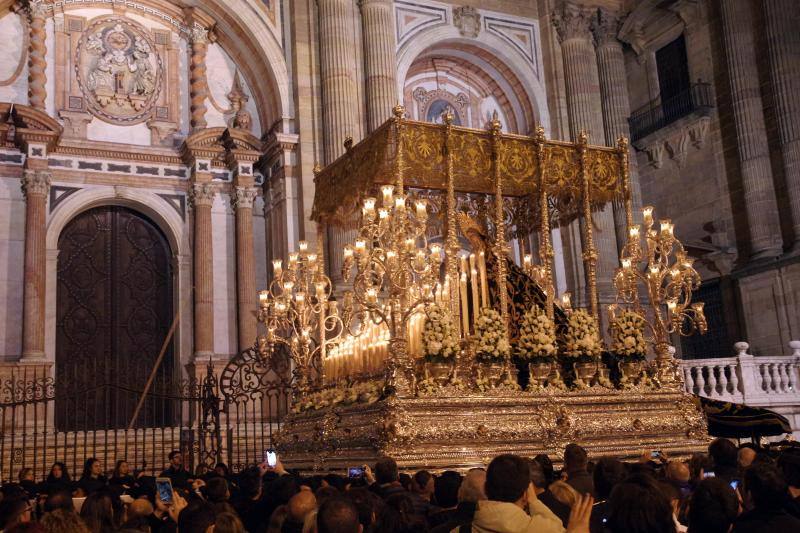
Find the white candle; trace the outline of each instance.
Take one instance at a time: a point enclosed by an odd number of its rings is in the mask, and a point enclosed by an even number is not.
[[[482,300],[479,309],[485,307],[490,307],[489,297],[487,277],[485,257],[485,253],[481,251],[478,257],[478,261],[481,289]]]

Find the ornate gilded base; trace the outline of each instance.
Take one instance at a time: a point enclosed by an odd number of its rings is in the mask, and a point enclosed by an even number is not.
[[[498,390],[482,395],[454,391],[416,398],[395,398],[367,405],[357,405],[288,415],[278,438],[278,446],[286,466],[303,470],[341,470],[349,466],[373,463],[377,457],[387,455],[396,459],[403,469],[462,469],[486,465],[496,455],[507,451],[530,457],[545,452],[555,460],[559,459],[566,443],[577,442],[585,446],[592,458],[607,456],[633,458],[648,450],[663,450],[670,456],[682,456],[705,449],[708,443],[705,422],[700,412],[689,396],[676,391],[654,390],[622,392],[593,387],[580,392],[525,393]]]

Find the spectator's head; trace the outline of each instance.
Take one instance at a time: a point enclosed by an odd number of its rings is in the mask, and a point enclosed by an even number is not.
[[[213,507],[208,503],[202,500],[196,499],[191,501],[184,510],[180,512],[178,519],[178,529],[179,533],[209,533],[214,530],[215,522],[215,513]]]
[[[687,483],[690,479],[690,470],[688,465],[681,461],[675,461],[675,460],[667,463],[665,470],[665,476],[667,480],[679,484]]]
[[[710,457],[704,453],[695,453],[690,457],[689,466],[691,479],[697,482],[703,479],[704,472],[713,471],[713,466]]]
[[[213,532],[216,533],[245,533],[245,529],[239,517],[234,512],[222,512],[216,516]]]
[[[281,533],[284,524],[288,517],[288,512],[287,505],[280,505],[272,512],[267,525],[266,533]]]
[[[20,483],[24,481],[33,481],[34,477],[33,468],[21,468],[18,474],[18,478]]]
[[[675,485],[666,481],[658,481],[657,484],[659,489],[667,498],[670,502],[674,514],[677,518],[681,505],[682,497],[680,489]]]
[[[84,479],[95,478],[102,474],[102,465],[98,459],[94,458],[89,458],[85,461],[82,476]]]
[[[247,499],[257,499],[261,494],[262,486],[262,482],[259,472],[248,469],[243,472],[240,476],[239,483],[240,494]],[[288,498],[292,495],[288,495],[286,499],[288,502]],[[278,481],[283,481],[280,477]]]
[[[51,467],[51,469],[47,479],[47,481],[51,483],[57,480],[60,481],[70,481],[70,479],[67,468],[65,464],[61,462],[55,462]]]
[[[225,478],[219,477],[211,477],[206,483],[205,487],[203,487],[203,491],[206,498],[210,503],[221,503],[227,501],[230,497],[230,493],[227,481]]]
[[[593,483],[597,500],[607,500],[610,496],[611,492],[616,484],[622,481],[627,475],[624,464],[618,460],[610,458],[602,458],[597,463],[593,472]]]
[[[117,525],[114,510],[114,503],[112,500],[112,495],[106,491],[97,491],[88,496],[81,507],[80,516],[91,531],[111,531],[115,530]]]
[[[487,498],[485,491],[486,477],[487,474],[485,470],[477,468],[468,471],[461,484],[458,491],[458,501],[466,503],[476,503]]]
[[[391,483],[399,480],[398,467],[396,461],[388,456],[380,459],[376,462],[374,474],[377,483],[382,485],[383,484]]]
[[[178,450],[172,450],[168,455],[169,462],[171,467],[177,468],[181,468],[183,464],[183,458],[181,452]]]
[[[675,528],[672,508],[669,500],[659,489],[652,477],[641,474],[636,474],[617,484],[612,491],[609,501],[607,525],[610,533],[675,533]]]
[[[587,471],[588,463],[588,455],[584,448],[575,443],[571,443],[566,446],[564,453],[564,469],[567,473],[571,473]]]
[[[535,460],[529,460],[528,463],[530,478],[531,482],[538,491],[543,491],[547,488],[548,484],[544,472],[540,463]]]
[[[45,513],[51,512],[59,509],[72,512],[75,511],[71,493],[66,490],[54,492],[47,497],[44,504],[44,509]]]
[[[31,521],[32,515],[32,508],[27,498],[23,497],[5,497],[0,503],[0,530],[6,530],[18,524],[27,523]]]
[[[302,490],[290,498],[287,505],[288,513],[288,518],[294,522],[302,524],[308,514],[316,509],[317,505],[317,500],[314,494],[309,490]]]
[[[726,481],[716,478],[709,478],[700,482],[691,496],[688,513],[688,533],[727,533],[739,512],[739,501],[734,491]]]
[[[780,471],[776,466],[766,463],[756,463],[746,470],[744,477],[744,494],[752,505],[754,507],[761,510],[778,508],[782,506],[786,497],[788,490],[787,484]]]
[[[417,471],[412,478],[412,491],[424,496],[429,497],[434,493],[434,477],[426,470]]]
[[[539,488],[547,488],[547,486],[555,480],[555,474],[553,464],[551,460],[548,455],[544,454],[539,454],[533,459],[540,464],[545,477],[546,485]]]
[[[743,470],[747,468],[752,464],[755,459],[757,454],[755,450],[751,447],[743,447],[738,450],[737,458],[737,462],[740,469]]]
[[[331,487],[339,491],[344,491],[347,484],[346,480],[342,476],[333,473],[329,473],[322,478],[322,482],[329,487]]]
[[[794,447],[786,449],[782,452],[778,459],[778,467],[780,468],[787,483],[790,488],[800,492],[800,448]]]
[[[529,467],[524,459],[518,456],[510,454],[503,454],[494,458],[489,465],[486,474],[485,489],[487,498],[490,500],[511,503],[524,504],[528,487],[530,483]]]
[[[46,533],[90,533],[90,531],[81,518],[73,511],[62,509],[56,509],[51,512],[47,512],[42,518],[41,523]]]
[[[331,486],[323,486],[318,489],[314,493],[316,497],[316,501],[318,506],[322,504],[326,500],[333,497],[341,497],[341,491]]]
[[[365,531],[372,531],[376,523],[379,514],[384,504],[380,498],[372,492],[364,488],[356,488],[347,491],[346,497],[352,501],[356,507],[358,511],[359,522]]]
[[[736,447],[730,440],[722,438],[718,438],[711,443],[708,448],[709,455],[712,461],[714,470],[725,469],[733,469],[737,468],[738,451]]]
[[[221,462],[220,462],[215,465],[214,469],[214,473],[219,476],[223,477],[227,477],[229,474],[229,470],[226,464]]]
[[[321,505],[317,514],[317,533],[361,533],[362,527],[359,521],[359,514],[357,509],[353,502],[344,498],[330,498]]]
[[[560,480],[554,482],[549,486],[549,490],[558,501],[571,508],[576,504],[580,497],[577,491],[571,486],[565,482]]]
[[[437,505],[445,509],[457,507],[458,502],[458,495],[462,480],[461,476],[458,472],[452,471],[446,471],[434,479],[434,496]]]
[[[129,475],[130,471],[127,461],[123,459],[116,462],[115,467],[113,473],[113,477],[119,478],[125,476]]]
[[[412,479],[410,475],[406,473],[399,473],[398,478],[399,482],[404,489],[410,492],[411,491]]]

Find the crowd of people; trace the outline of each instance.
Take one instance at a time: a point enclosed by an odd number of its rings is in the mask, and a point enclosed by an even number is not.
[[[181,452],[172,451],[169,464],[158,478],[132,472],[125,461],[118,461],[108,478],[98,459],[87,459],[80,479],[73,481],[63,463],[55,463],[46,479],[36,484],[31,469],[21,469],[18,483],[3,485],[0,506],[0,530],[4,533],[168,532],[189,533],[359,533],[363,532],[500,533],[705,533],[800,532],[800,447],[787,447],[778,452],[718,439],[709,444],[708,453],[696,453],[688,460],[672,460],[661,452],[647,452],[635,463],[608,458],[591,461],[583,447],[571,443],[565,448],[560,472],[546,454],[530,458],[509,454],[497,455],[486,468],[435,473],[423,470],[411,474],[400,472],[393,458],[381,458],[375,465],[353,468],[346,476],[335,474],[304,476],[287,471],[278,459],[272,468],[265,463],[232,474],[224,464],[190,474],[184,467]],[[168,477],[168,494],[162,488]]]

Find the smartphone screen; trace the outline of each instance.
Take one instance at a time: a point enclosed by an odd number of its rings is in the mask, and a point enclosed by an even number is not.
[[[273,450],[265,450],[264,455],[265,461],[267,465],[271,468],[275,467],[277,463],[277,453]]]
[[[156,478],[156,490],[159,498],[163,503],[168,504],[173,504],[173,490],[170,478]]]
[[[739,480],[732,480],[730,483],[730,485],[733,490],[737,490],[739,485]]]
[[[715,473],[712,471],[707,471],[706,473],[705,471],[703,477],[706,478],[711,478],[715,477]]]
[[[360,478],[364,476],[364,471],[363,467],[349,467],[348,470],[348,477],[351,478]]]
[[[652,459],[656,459],[660,457],[660,452],[658,451],[652,451],[651,453],[651,457]]]

